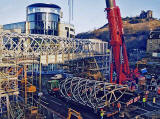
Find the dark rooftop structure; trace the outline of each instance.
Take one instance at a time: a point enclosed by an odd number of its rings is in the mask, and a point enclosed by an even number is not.
[[[57,5],[53,4],[40,3],[34,3],[36,4],[32,4],[27,7],[43,7],[52,8],[56,8],[60,9],[62,8]]]

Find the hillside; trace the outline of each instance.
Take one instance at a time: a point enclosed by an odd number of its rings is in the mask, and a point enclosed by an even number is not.
[[[124,33],[124,35],[127,47],[128,50],[137,48],[140,49],[146,49],[146,45],[150,30],[153,30],[160,29],[160,21],[155,19],[149,19],[151,20],[146,19],[130,18],[129,19],[128,17],[123,19]],[[108,24],[107,24],[102,27],[98,29],[91,32],[87,32],[78,34],[78,35],[75,37],[84,39],[87,38],[97,38],[102,40],[104,41],[108,40],[107,41],[111,40],[109,38],[109,33]]]

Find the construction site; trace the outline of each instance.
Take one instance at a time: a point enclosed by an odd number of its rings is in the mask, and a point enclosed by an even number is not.
[[[4,31],[0,34],[0,119],[160,119],[160,76],[158,71],[159,69],[159,58],[152,59],[149,57],[144,58],[132,65],[133,69],[129,66],[131,65],[128,59],[123,30],[123,24],[119,8],[115,0],[105,0],[106,4],[105,12],[106,12],[108,20],[110,33],[110,43],[96,39],[81,39],[75,38],[67,31],[67,37],[56,36],[57,31],[48,30],[46,35],[37,32],[47,32],[44,30],[33,30],[30,25],[32,25],[29,17],[25,23],[26,27],[26,33],[19,33]],[[32,10],[26,12],[30,15],[36,13],[33,8],[43,4],[35,4],[28,6],[28,9],[32,8]],[[50,8],[51,6],[43,5],[43,7]],[[73,30],[72,26],[69,26],[69,29]],[[53,6],[57,9],[60,7]]]

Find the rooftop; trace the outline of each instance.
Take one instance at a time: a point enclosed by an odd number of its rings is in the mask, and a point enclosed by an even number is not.
[[[36,4],[32,4],[27,7],[42,7],[53,8],[57,8],[61,9],[62,8],[57,5],[53,4],[40,3],[34,3]]]

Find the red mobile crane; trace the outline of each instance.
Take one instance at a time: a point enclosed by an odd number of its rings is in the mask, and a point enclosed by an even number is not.
[[[128,61],[127,51],[126,48],[123,33],[124,35],[123,28],[123,24],[121,16],[119,7],[117,6],[115,0],[106,0],[106,4],[107,8],[106,9],[108,18],[110,33],[111,39],[110,43],[113,56],[112,57],[110,71],[110,82],[113,83],[123,84],[125,82],[129,80],[133,80],[133,75],[137,76],[138,73],[136,69],[133,74],[132,72],[131,74]],[[116,72],[117,76],[117,80],[113,82],[113,73]]]

